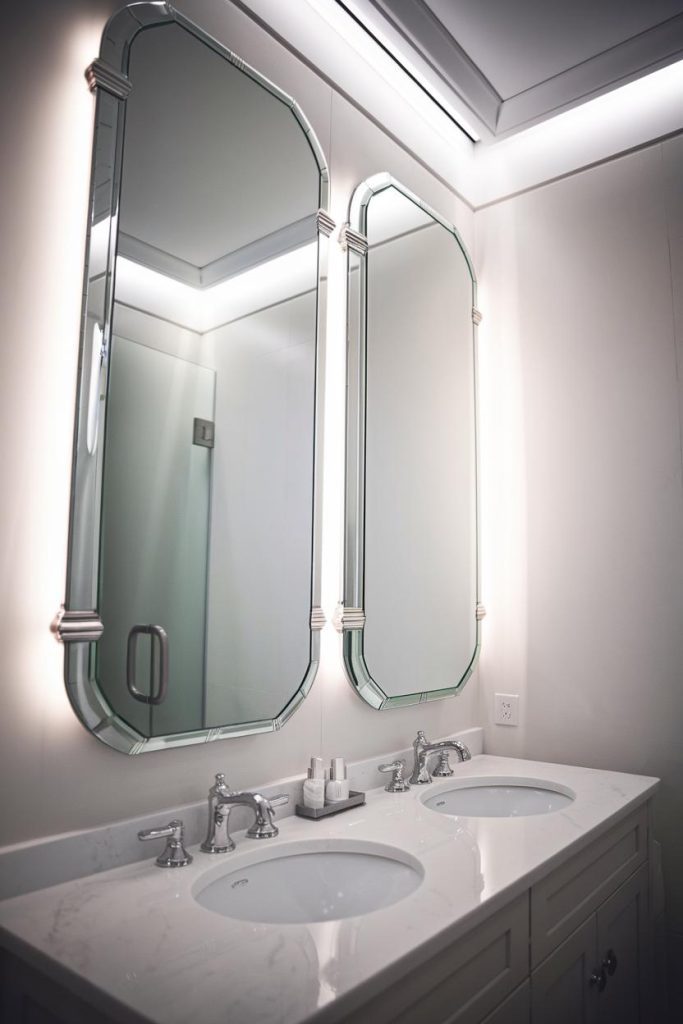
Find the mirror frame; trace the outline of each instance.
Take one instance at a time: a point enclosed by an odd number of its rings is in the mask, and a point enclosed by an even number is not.
[[[349,221],[343,230],[343,239],[347,252],[347,284],[353,269],[352,258],[356,257],[360,278],[356,300],[349,286],[347,305],[347,385],[344,550],[343,561],[343,595],[335,616],[335,626],[343,636],[343,660],[348,679],[361,698],[376,710],[397,708],[457,695],[471,676],[479,656],[481,643],[481,620],[486,613],[480,599],[480,536],[478,386],[478,326],[482,316],[477,307],[477,282],[471,258],[455,226],[449,222],[388,173],[381,172],[361,182],[354,191],[349,208]],[[454,686],[435,690],[426,690],[390,697],[369,672],[364,655],[365,491],[366,464],[365,459],[367,319],[366,312],[368,266],[367,211],[372,197],[392,187],[416,205],[451,234],[462,252],[472,281],[474,426],[475,506],[475,606],[472,610],[475,620],[475,647],[465,672]],[[351,352],[354,345],[355,375],[351,380]]]
[[[326,621],[320,606],[322,447],[326,291],[322,284],[326,272],[329,238],[335,226],[329,214],[329,174],[323,152],[309,122],[294,99],[167,3],[144,0],[121,9],[109,19],[103,32],[99,57],[86,70],[86,80],[96,100],[78,371],[65,603],[51,626],[57,638],[65,644],[65,682],[70,703],[82,724],[101,741],[124,753],[131,754],[212,741],[229,737],[271,732],[280,729],[303,702],[313,683],[320,657],[320,632]],[[311,599],[309,665],[293,696],[275,718],[151,737],[143,736],[116,715],[96,682],[94,647],[104,630],[97,607],[102,473],[101,459],[94,472],[88,450],[88,413],[91,372],[100,373],[100,385],[106,388],[114,301],[114,283],[126,100],[131,88],[128,71],[131,44],[138,33],[150,27],[176,23],[260,85],[291,110],[303,133],[319,168],[318,212],[311,217],[311,236],[318,239],[314,397],[314,422]],[[103,331],[99,370],[93,369],[95,357],[87,330],[89,317],[95,316]],[[103,265],[104,296],[92,309],[89,273],[93,266]],[[106,229],[106,263],[94,245],[93,230],[96,216]]]

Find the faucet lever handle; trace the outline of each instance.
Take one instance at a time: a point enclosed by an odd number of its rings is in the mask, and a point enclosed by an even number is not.
[[[256,818],[254,823],[247,831],[247,838],[257,839],[272,838],[278,835],[279,830],[272,820],[274,806],[280,806],[289,802],[289,796],[285,794],[278,794],[269,799],[258,794],[254,794],[256,805]]]
[[[451,777],[454,773],[449,761],[449,749],[442,749],[439,753],[439,763],[436,769],[432,773],[432,777]]]
[[[142,842],[166,837],[167,841],[164,851],[156,859],[156,865],[164,868],[188,866],[192,861],[192,856],[187,853],[184,847],[184,826],[182,820],[174,819],[167,826],[148,829],[138,831],[138,839]]]
[[[385,786],[385,790],[393,793],[406,792],[411,788],[404,778],[403,774],[405,769],[405,760],[400,759],[393,762],[379,765],[378,770],[384,773],[392,772],[392,777],[388,784]]]

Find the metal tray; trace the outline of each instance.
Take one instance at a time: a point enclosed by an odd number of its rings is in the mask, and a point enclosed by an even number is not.
[[[301,804],[295,805],[295,813],[302,817],[317,820],[352,808],[364,804],[366,795],[364,792],[358,792],[350,791],[349,796],[346,800],[328,804],[321,808],[310,808]]]

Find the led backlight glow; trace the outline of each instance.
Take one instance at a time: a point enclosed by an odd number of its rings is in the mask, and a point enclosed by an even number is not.
[[[116,265],[116,301],[166,319],[197,332],[202,333],[315,288],[317,280],[317,242],[313,242],[260,264],[215,285],[202,289],[174,279],[123,257],[118,257]]]

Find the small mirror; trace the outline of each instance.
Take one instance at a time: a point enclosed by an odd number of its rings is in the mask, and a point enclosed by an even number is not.
[[[101,56],[88,71],[97,99],[91,218],[81,356],[67,603],[60,630],[67,645],[67,688],[79,717],[101,739],[127,753],[279,728],[305,697],[316,673],[319,645],[319,455],[317,439],[322,307],[321,270],[331,223],[326,213],[328,178],[320,147],[296,102],[164,3],[138,3],[114,15],[104,33]]]
[[[354,194],[347,231],[349,308],[346,506],[344,592],[340,617],[347,674],[361,696],[375,708],[390,708],[448,696],[458,693],[471,673],[479,651],[479,620],[483,612],[478,595],[476,402],[476,285],[471,261],[455,228],[385,173],[362,183]]]

